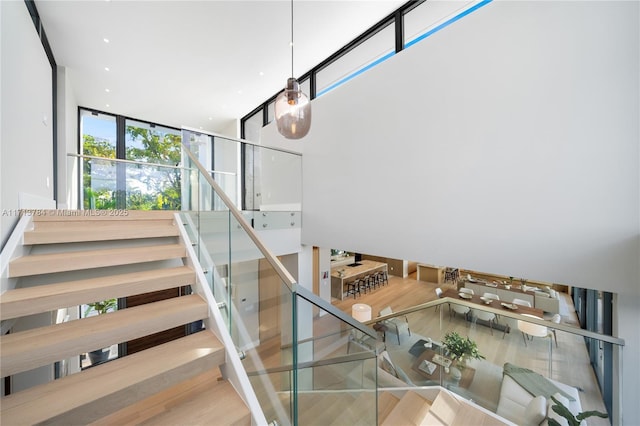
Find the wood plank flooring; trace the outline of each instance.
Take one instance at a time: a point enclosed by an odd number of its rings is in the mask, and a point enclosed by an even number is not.
[[[408,317],[412,333],[436,338],[448,330],[454,330],[469,336],[476,341],[489,362],[501,366],[506,362],[517,360],[518,365],[529,368],[548,377],[548,340],[536,338],[525,347],[523,339],[516,326],[512,324],[512,331],[502,340],[502,332],[494,331],[492,336],[488,327],[474,326],[460,317],[454,318],[449,323],[449,311],[443,306],[443,318],[442,329],[439,321],[433,319],[439,317],[432,308],[429,312],[413,313]],[[557,331],[558,347],[553,346],[552,351],[553,369],[551,378],[578,388],[583,409],[606,411],[582,336]],[[374,319],[385,306],[390,306],[394,312],[436,299],[435,289],[440,286],[443,290],[456,287],[451,283],[439,284],[417,281],[415,272],[406,278],[389,276],[389,285],[376,289],[368,294],[356,298],[350,297],[344,300],[334,300],[332,305],[350,315],[352,305],[356,303],[365,303],[371,306]],[[560,305],[564,325],[574,325],[578,324],[573,304],[569,295],[563,293]],[[589,418],[589,425],[610,425],[609,419]],[[322,318],[315,321],[317,327],[322,328]],[[322,334],[319,329],[315,335]],[[395,334],[390,335],[395,340]]]
[[[469,336],[477,342],[488,362],[501,367],[506,361],[513,362],[548,376],[548,340],[537,338],[526,346],[517,328],[502,339],[502,332],[496,331],[491,335],[489,328],[480,325],[474,326],[460,317],[449,319],[448,307],[442,306],[443,319],[441,324],[439,314],[433,308],[426,312],[413,313],[408,317],[412,333],[437,339],[448,330],[454,330]],[[579,388],[582,409],[606,411],[582,338],[573,334],[557,332],[558,348],[553,347],[553,379]],[[372,306],[372,317],[376,317],[381,309],[390,306],[394,312],[436,299],[435,288],[456,288],[452,283],[439,284],[417,281],[415,272],[405,279],[389,275],[389,284],[357,298],[350,297],[344,300],[333,300],[333,305],[351,316],[351,306],[356,303],[365,303]],[[315,359],[327,359],[333,356],[345,355],[346,332],[342,323],[330,315],[314,316],[313,327],[314,344],[313,349]],[[257,348],[248,351],[244,364],[249,372],[288,363],[281,347],[281,335],[265,341]],[[339,389],[348,379],[349,371],[345,371],[345,366],[336,366],[334,373],[325,367],[320,374],[314,376],[316,389]],[[560,302],[564,325],[576,325],[577,320],[570,297],[565,294]],[[608,419],[598,419],[590,418],[588,424],[594,426],[610,424]],[[279,388],[279,377],[271,376],[273,387]],[[388,344],[394,343],[396,336],[392,334]],[[322,339],[316,339],[320,336],[330,336]],[[380,408],[384,411],[384,403]]]

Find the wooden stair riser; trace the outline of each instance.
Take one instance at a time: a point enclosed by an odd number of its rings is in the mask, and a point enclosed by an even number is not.
[[[208,305],[199,295],[191,295],[140,306],[111,313],[7,335],[0,337],[0,353],[2,353],[2,363],[0,371],[2,377],[28,370],[87,352],[107,347],[113,344],[135,339],[181,325],[197,321],[208,317]]]
[[[241,426],[248,426],[252,425],[251,415],[246,405],[228,381],[220,381],[205,388],[201,388],[193,392],[190,399],[179,403],[173,401],[169,402],[167,409],[144,422],[131,424],[150,425],[179,425],[187,423],[205,425],[211,424]]]
[[[3,398],[0,419],[3,424],[86,424],[177,384],[203,373],[224,363],[225,355],[223,346],[209,331],[203,331],[139,353],[115,360],[69,376]]]
[[[140,210],[50,210],[44,210],[39,214],[33,216],[33,223],[44,222],[61,222],[68,221],[72,222],[85,221],[95,222],[110,221],[130,221],[149,220],[172,219],[177,211],[165,210],[152,210],[148,211]]]
[[[378,413],[379,423],[381,423],[386,419],[396,405],[401,400],[390,392],[383,392],[379,394],[378,405]]]
[[[405,425],[421,425],[428,413],[432,403],[413,391],[407,391],[405,394],[390,412],[386,418],[381,423],[381,425],[395,426],[400,424]]]
[[[79,220],[75,221],[33,221],[33,230],[28,232],[53,231],[95,230],[110,229],[119,229],[123,228],[130,229],[134,229],[140,227],[152,227],[175,226],[175,220],[172,218],[161,218],[157,219],[133,220],[112,220],[90,221],[83,221]]]
[[[178,228],[172,225],[166,226],[131,226],[115,228],[104,228],[98,225],[92,229],[83,229],[85,228],[66,230],[34,231],[29,231],[24,233],[24,239],[23,243],[27,245],[70,243],[81,242],[124,240],[150,238],[171,237],[178,237]]]
[[[0,320],[3,320],[50,311],[71,306],[80,305],[111,298],[118,298],[193,284],[195,280],[195,273],[189,267],[181,267],[161,269],[82,280],[11,290],[0,295]]]
[[[155,246],[145,246],[129,248],[120,248],[100,250],[93,250],[33,255],[24,256],[11,261],[9,265],[9,277],[11,278],[61,272],[131,264],[164,260],[175,258],[181,258],[186,256],[186,250],[181,244],[170,244]]]

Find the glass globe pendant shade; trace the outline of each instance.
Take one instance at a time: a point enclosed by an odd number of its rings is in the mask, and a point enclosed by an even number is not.
[[[299,139],[307,135],[311,124],[311,105],[307,96],[301,90],[299,84],[295,78],[289,78],[285,90],[278,95],[275,102],[275,118],[278,130],[285,138],[292,139]]]

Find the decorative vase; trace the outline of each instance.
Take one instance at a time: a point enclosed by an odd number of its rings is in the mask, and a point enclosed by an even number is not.
[[[460,382],[462,375],[462,373],[458,368],[454,367],[450,367],[450,370],[449,374],[451,378],[452,381],[456,384]]]
[[[110,350],[98,349],[100,350],[90,351],[88,354],[89,358],[91,362],[91,365],[95,365],[101,363],[102,363],[108,360],[110,354]]]

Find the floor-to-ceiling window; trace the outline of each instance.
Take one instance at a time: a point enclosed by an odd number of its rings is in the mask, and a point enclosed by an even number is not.
[[[179,130],[129,118],[80,108],[80,144],[82,157],[82,208],[89,209],[179,210],[181,203],[180,191],[181,185],[181,134]]]
[[[574,287],[572,293],[574,303],[581,328],[607,335],[613,335],[613,293]],[[591,363],[600,386],[607,411],[611,414],[613,402],[612,398],[613,386],[612,380],[613,376],[613,345],[594,339],[585,338],[585,343],[589,352]]]

